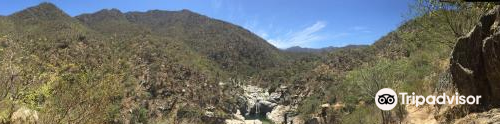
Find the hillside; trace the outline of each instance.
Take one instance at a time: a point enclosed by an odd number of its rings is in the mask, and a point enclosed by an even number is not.
[[[204,121],[217,123],[239,110],[243,111],[254,107],[241,102],[242,89],[240,85],[252,84],[274,88],[284,85],[294,85],[302,87],[298,81],[315,75],[299,76],[315,68],[318,61],[329,61],[318,55],[312,56],[283,52],[247,30],[235,25],[194,13],[188,10],[176,11],[168,11],[154,10],[146,12],[133,12],[123,13],[115,9],[99,11],[95,13],[71,17],[51,3],[44,3],[0,18],[1,34],[2,87],[0,95],[4,98],[0,105],[3,109],[0,119],[2,123],[9,122],[9,117],[19,109],[27,109],[39,112],[40,122],[45,123],[51,122],[62,123],[80,122],[95,123],[105,122],[110,123],[147,123],[181,121],[188,123],[200,123]],[[293,89],[286,97],[302,93],[311,93]],[[208,108],[216,115],[207,116],[204,110]],[[348,61],[335,67],[343,71],[343,65],[350,65]],[[283,104],[296,100],[288,99],[276,103]],[[297,101],[289,106],[297,106],[301,101]],[[350,47],[339,51],[351,51]],[[340,57],[332,62],[343,61]]]
[[[232,94],[224,91],[216,84],[221,80],[227,80],[229,69],[221,68],[224,63],[219,63],[203,52],[196,50],[185,42],[192,40],[179,40],[179,38],[150,34],[142,31],[150,29],[145,26],[141,26],[119,20],[125,18],[102,19],[114,21],[108,22],[102,22],[115,27],[102,29],[121,29],[116,31],[131,31],[126,35],[120,32],[106,33],[69,16],[52,4],[48,3],[44,3],[1,18],[0,23],[2,29],[0,43],[1,63],[2,71],[1,75],[2,83],[0,105],[2,109],[0,117],[0,123],[8,123],[10,116],[14,111],[23,106],[40,112],[40,123],[69,123],[74,122],[99,123],[107,122],[122,123],[145,123],[149,121],[157,122],[188,119],[196,121],[200,115],[202,107],[213,106],[222,114],[230,113],[232,104],[226,105],[219,103],[234,102],[232,97],[214,93]],[[256,62],[255,58],[263,58],[254,56],[229,56],[242,61]],[[248,63],[242,63],[233,67],[248,68],[260,68]],[[189,112],[184,115],[168,114],[170,111]],[[245,40],[227,41],[228,42],[245,42]],[[245,35],[251,35],[247,34],[234,34],[234,36]],[[253,49],[247,45],[244,49]],[[209,39],[200,36],[199,39]],[[244,39],[250,37],[237,37]],[[144,27],[143,30],[137,27]]]
[[[163,38],[167,38],[184,43],[191,49],[200,54],[216,62],[221,69],[231,72],[235,72],[245,74],[254,74],[260,70],[272,67],[277,67],[280,60],[284,58],[281,54],[279,50],[261,38],[241,27],[222,21],[210,18],[187,10],[175,11],[171,11],[153,10],[145,12],[133,12],[123,13],[115,9],[110,10],[104,10],[91,14],[85,14],[75,17],[79,20],[96,31],[107,34],[118,34],[125,37],[129,36],[133,36],[141,33]]]

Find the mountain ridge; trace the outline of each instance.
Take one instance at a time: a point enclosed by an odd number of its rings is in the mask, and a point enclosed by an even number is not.
[[[161,37],[167,37],[178,40],[189,46],[194,50],[216,62],[225,70],[243,73],[254,73],[258,70],[278,66],[275,62],[280,60],[280,51],[269,43],[251,32],[239,26],[220,20],[214,19],[185,9],[178,11],[152,10],[144,12],[134,12],[120,13],[117,11],[103,10],[90,14],[83,14],[75,17],[76,19],[97,31],[103,31],[103,33],[119,34],[131,30],[135,31],[140,30],[144,33]],[[114,27],[124,27],[129,26],[129,28],[113,30],[108,29],[118,29],[109,27],[109,23],[116,24],[122,24]],[[102,14],[118,15],[121,18],[113,18],[117,16],[103,16]]]
[[[49,20],[66,19],[73,18],[67,14],[62,10],[60,9],[55,5],[51,3],[45,2],[44,2],[40,4],[39,5],[27,8],[9,15],[11,17],[20,19],[25,20],[32,20],[36,19],[43,20]]]

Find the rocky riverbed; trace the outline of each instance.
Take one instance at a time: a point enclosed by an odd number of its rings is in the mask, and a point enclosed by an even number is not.
[[[285,122],[289,123],[295,120],[297,120],[295,116],[296,106],[288,103],[288,90],[286,86],[282,86],[278,88],[273,91],[255,86],[249,85],[241,86],[244,92],[240,95],[238,100],[242,103],[236,113],[233,114],[233,119],[228,119],[224,121],[228,124],[255,124],[268,123],[267,121],[275,123],[281,123]]]

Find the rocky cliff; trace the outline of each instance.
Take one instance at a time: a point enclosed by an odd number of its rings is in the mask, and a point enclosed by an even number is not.
[[[500,38],[499,25],[500,17],[499,13],[500,9],[498,6],[487,13],[481,18],[479,23],[475,27],[466,37],[459,38],[452,53],[451,64],[450,68],[452,76],[452,80],[460,94],[467,95],[481,95],[483,99],[480,104],[480,108],[496,107],[500,106],[500,44],[499,42]]]

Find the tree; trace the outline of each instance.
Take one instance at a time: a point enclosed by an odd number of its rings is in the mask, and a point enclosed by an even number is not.
[[[458,0],[443,2],[440,0],[416,0],[411,6],[410,4],[411,9],[409,14],[409,18],[427,18],[425,19],[414,19],[413,21],[419,25],[423,29],[431,29],[438,26],[445,26],[447,30],[441,32],[437,32],[430,30],[423,30],[429,34],[436,34],[432,36],[438,38],[452,34],[456,38],[450,39],[442,39],[437,41],[447,44],[450,47],[454,46],[454,39],[464,36],[473,28],[478,21],[481,15],[493,7],[495,5],[492,3],[483,3],[479,2],[475,3],[470,3],[460,0]]]
[[[390,88],[397,89],[399,84],[401,84],[406,78],[406,71],[407,65],[404,63],[409,63],[406,61],[394,61],[383,59],[375,62],[365,68],[360,69],[352,71],[348,74],[346,79],[347,85],[355,85],[357,90],[356,92],[359,92],[359,97],[366,102],[371,103],[375,100],[375,95],[380,89],[385,88]],[[390,122],[392,116],[390,111],[386,111],[380,110],[382,121],[382,123],[386,124]]]

